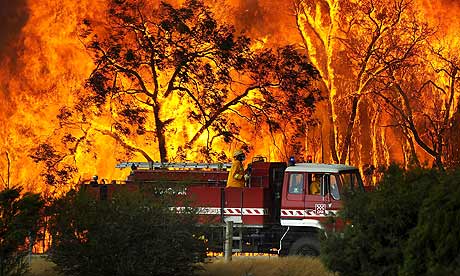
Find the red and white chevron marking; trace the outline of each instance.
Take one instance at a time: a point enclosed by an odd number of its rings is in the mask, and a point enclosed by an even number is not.
[[[290,217],[296,217],[301,216],[301,217],[305,216],[305,210],[292,210],[282,209],[281,212],[281,216]]]
[[[242,215],[249,216],[261,216],[268,215],[268,209],[264,208],[224,208],[224,215],[231,216],[238,216]],[[198,213],[204,215],[220,215],[221,213],[221,209],[219,208],[199,207],[198,209]]]
[[[302,210],[296,209],[298,210],[292,209],[282,209],[281,212],[281,217],[312,217],[325,216],[335,214],[338,212],[335,210],[320,210],[323,212],[318,212],[312,209]]]
[[[242,209],[240,208],[224,208],[224,215],[241,215]]]
[[[267,215],[268,213],[268,209],[260,208],[224,208],[224,215],[251,215],[256,216]]]

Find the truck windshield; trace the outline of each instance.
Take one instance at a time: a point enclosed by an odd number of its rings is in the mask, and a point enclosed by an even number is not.
[[[348,171],[344,172],[340,172],[340,179],[344,188],[347,188],[353,190],[355,189],[364,190],[364,188],[358,171]]]

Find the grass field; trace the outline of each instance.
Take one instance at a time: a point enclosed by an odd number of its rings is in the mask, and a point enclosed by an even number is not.
[[[221,258],[215,258],[210,262],[203,265],[203,269],[196,274],[199,276],[314,276],[331,276],[335,275],[326,270],[318,259],[314,258],[298,257],[285,257],[281,258],[275,257],[234,257],[232,261],[227,263]],[[55,265],[44,258],[40,256],[34,256],[32,260],[30,273],[26,276],[59,276],[54,270]]]
[[[59,275],[54,271],[55,264],[46,260],[43,256],[36,255],[32,256],[30,271],[27,275],[28,276],[55,276]]]
[[[280,258],[276,257],[235,257],[231,262],[227,263],[221,259],[217,259],[203,266],[204,270],[198,273],[199,276],[333,276],[334,274],[327,271],[322,264],[317,258],[297,257],[284,257]]]

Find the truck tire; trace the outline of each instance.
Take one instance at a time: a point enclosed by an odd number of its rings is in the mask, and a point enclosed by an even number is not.
[[[289,250],[289,255],[293,255],[308,256],[315,257],[319,256],[320,252],[320,244],[318,239],[314,237],[308,236],[310,237],[303,237],[294,242],[291,246]]]

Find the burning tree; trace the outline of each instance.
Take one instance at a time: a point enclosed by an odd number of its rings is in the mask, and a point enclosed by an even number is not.
[[[452,131],[458,126],[455,121],[458,111],[458,57],[452,50],[439,46],[431,46],[425,49],[428,51],[419,57],[425,62],[411,63],[388,70],[388,74],[382,78],[379,88],[375,93],[381,98],[395,117],[395,121],[407,136],[407,141],[413,141],[434,159],[434,166],[443,170],[446,162],[452,165],[452,161],[456,159],[455,149],[452,148],[455,136]]]
[[[80,138],[73,137],[68,140],[73,145],[92,130],[111,137],[131,152],[139,153],[151,162],[154,155],[166,162],[173,155],[167,152],[175,149],[177,158],[186,159],[188,150],[204,144],[204,152],[209,158],[212,146],[216,144],[216,140],[227,142],[238,139],[245,143],[239,135],[240,127],[235,121],[236,117],[253,124],[267,123],[272,133],[280,129],[281,122],[293,114],[301,116],[312,112],[317,95],[315,90],[311,89],[310,82],[317,72],[307,61],[306,57],[290,46],[274,50],[252,45],[250,39],[243,35],[238,35],[232,26],[218,23],[209,9],[200,1],[190,0],[179,8],[162,1],[159,7],[143,1],[111,1],[108,10],[108,19],[105,25],[95,24],[87,20],[83,22],[82,37],[89,53],[94,57],[95,67],[87,81],[87,87],[92,93],[81,93],[76,109],[63,108],[59,117],[63,126],[80,128]],[[267,116],[267,109],[278,109],[277,115]],[[153,155],[150,147],[153,141],[157,150]]]
[[[321,74],[323,89],[328,97],[327,106],[327,115],[322,118],[323,124],[328,126],[329,145],[332,161],[343,163],[349,161],[378,165],[387,164],[399,154],[393,145],[395,141],[400,140],[404,164],[420,165],[418,147],[433,157],[437,165],[442,167],[441,155],[443,142],[439,134],[445,130],[450,120],[456,85],[449,84],[450,88],[444,91],[442,83],[446,84],[444,74],[452,76],[455,71],[449,66],[439,69],[440,63],[433,67],[427,66],[443,57],[430,50],[430,41],[435,33],[423,16],[415,2],[409,0],[387,1],[314,1],[302,0],[295,3],[298,29],[304,40],[304,44],[309,53],[309,58]],[[425,109],[427,101],[433,103],[429,110],[443,110],[437,115]],[[436,90],[445,95],[441,101],[437,101]],[[360,147],[352,147],[353,141]],[[412,92],[407,91],[408,87],[413,87]],[[413,109],[421,111],[413,114]],[[395,82],[399,83],[399,89]]]
[[[416,23],[408,22],[405,18],[409,6],[408,1],[396,1],[392,2],[380,1],[362,1],[355,3],[348,1],[323,1],[319,3],[312,1],[298,1],[296,5],[297,22],[299,30],[304,40],[304,44],[310,53],[310,59],[321,73],[323,84],[329,99],[327,106],[329,122],[329,146],[331,150],[331,158],[336,162],[344,163],[349,157],[351,144],[356,121],[361,117],[369,115],[369,110],[377,111],[375,116],[379,116],[378,107],[372,107],[373,103],[366,100],[365,96],[371,92],[372,87],[379,75],[384,74],[390,64],[381,62],[388,58],[394,58],[390,65],[394,66],[405,61],[411,56],[410,52],[405,56],[398,52],[398,48],[410,50],[400,38],[404,33],[403,29]],[[378,133],[373,133],[367,137],[379,137]],[[376,143],[376,141],[359,141],[368,144]],[[379,122],[377,117],[372,123]],[[370,123],[366,130],[371,130]],[[339,106],[347,106],[339,110]],[[393,41],[397,44],[387,44]]]

